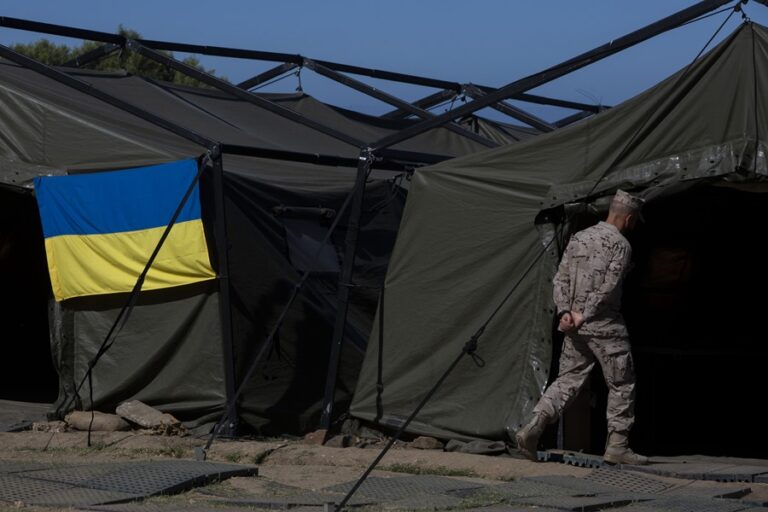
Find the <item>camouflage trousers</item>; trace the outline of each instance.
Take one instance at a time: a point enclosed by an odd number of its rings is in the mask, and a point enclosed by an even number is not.
[[[534,413],[543,413],[553,422],[559,417],[581,390],[596,362],[600,364],[608,388],[607,415],[608,432],[628,433],[634,422],[635,376],[634,365],[631,353],[629,340],[625,338],[604,338],[571,334],[565,337],[562,353],[559,362],[558,378],[549,386],[534,409]]]

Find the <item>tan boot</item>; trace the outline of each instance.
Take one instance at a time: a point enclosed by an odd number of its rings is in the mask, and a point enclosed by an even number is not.
[[[628,436],[623,433],[613,432],[609,434],[606,451],[604,455],[604,462],[612,464],[643,465],[648,464],[648,457],[643,456],[635,453],[628,447]]]
[[[537,448],[539,439],[549,422],[549,418],[545,415],[540,413],[534,415],[531,421],[516,433],[515,438],[518,449],[527,459],[534,461],[538,461],[537,454]]]

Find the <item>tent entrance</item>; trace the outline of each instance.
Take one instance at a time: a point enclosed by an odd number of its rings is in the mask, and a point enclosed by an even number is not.
[[[764,426],[758,417],[764,402],[765,368],[768,352],[765,322],[768,316],[768,273],[765,269],[764,235],[768,227],[768,196],[759,184],[735,187],[721,186],[698,186],[681,193],[649,203],[644,210],[646,222],[631,234],[635,267],[628,276],[624,289],[623,307],[633,346],[637,375],[636,422],[631,439],[636,450],[644,454],[661,455],[703,454],[707,455],[768,458],[768,445],[763,442]],[[605,440],[605,387],[600,377],[591,379],[591,411],[570,417],[590,422],[591,452],[602,453]]]
[[[48,315],[48,302],[51,295],[43,238],[37,207],[33,195],[0,188],[0,332],[4,353],[0,360],[0,399],[21,401],[53,403],[58,393],[58,377],[53,366],[49,338]]]

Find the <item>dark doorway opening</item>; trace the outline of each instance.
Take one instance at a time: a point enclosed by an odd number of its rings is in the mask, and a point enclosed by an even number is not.
[[[768,189],[757,184],[735,186],[720,184],[698,186],[681,193],[649,203],[644,210],[646,221],[631,236],[635,267],[625,283],[623,308],[632,341],[638,376],[636,422],[631,441],[638,452],[659,455],[701,454],[719,456],[768,458],[768,444],[764,442],[765,427],[759,419],[764,402],[765,367],[768,348],[765,323],[768,318],[768,273],[766,266],[765,234],[768,209]]]
[[[0,359],[0,399],[20,401],[52,403],[58,396],[58,377],[53,365],[49,340],[48,313],[49,299],[52,295],[48,275],[43,236],[37,207],[32,194],[0,188],[0,337],[3,353]]]

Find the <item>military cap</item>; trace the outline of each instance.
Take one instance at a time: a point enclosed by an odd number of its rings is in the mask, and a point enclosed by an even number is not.
[[[633,196],[628,193],[620,189],[616,191],[616,192],[611,202],[615,203],[620,204],[630,209],[639,211],[642,207],[645,201],[641,198]]]

